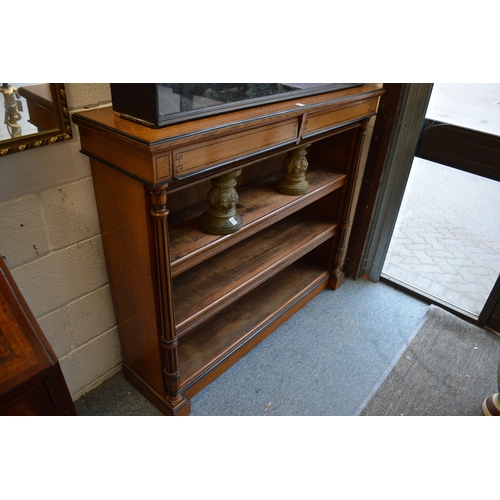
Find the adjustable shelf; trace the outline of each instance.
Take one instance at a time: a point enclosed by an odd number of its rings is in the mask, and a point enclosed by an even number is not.
[[[200,226],[199,217],[207,209],[207,203],[203,202],[187,208],[172,215],[170,222],[170,248],[172,275],[174,276],[222,251],[226,246],[234,244],[280,220],[290,214],[314,202],[327,194],[339,189],[344,185],[346,177],[345,173],[338,170],[333,170],[327,166],[319,163],[311,163],[307,172],[307,178],[310,185],[310,190],[306,195],[296,196],[285,195],[278,192],[275,187],[275,183],[281,177],[282,171],[274,173],[238,189],[239,200],[238,211],[243,219],[243,228],[233,235],[215,235],[204,232]]]
[[[363,85],[292,100],[262,105],[153,129],[118,116],[109,107],[73,114],[73,121],[79,126],[82,152],[90,158],[104,251],[122,351],[124,376],[166,415],[187,415],[190,411],[190,398],[251,350],[326,287],[337,289],[345,278],[343,268],[356,205],[356,195],[363,169],[362,154],[369,119],[374,116],[382,90],[373,86]],[[226,230],[225,222],[235,223],[234,232],[221,236],[206,231]],[[216,203],[214,199],[231,206],[227,212]],[[227,219],[219,220],[220,211]]]
[[[192,396],[214,378],[214,374],[238,350],[246,347],[246,352],[254,346],[251,342],[259,341],[270,333],[269,328],[277,318],[283,323],[302,305],[301,301],[306,297],[310,299],[326,288],[328,274],[323,263],[307,256],[290,265],[222,312],[212,317],[202,325],[179,339],[179,351],[181,384]]]
[[[292,215],[263,230],[249,238],[176,277],[173,284],[177,334],[182,335],[214,313],[224,308],[299,258],[334,236],[336,223],[330,219],[301,212]]]

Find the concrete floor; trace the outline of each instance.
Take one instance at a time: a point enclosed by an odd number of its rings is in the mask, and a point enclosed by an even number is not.
[[[415,157],[382,275],[386,278],[420,292],[473,318],[477,318],[500,272],[500,183]],[[435,84],[426,117],[500,136],[500,84]]]

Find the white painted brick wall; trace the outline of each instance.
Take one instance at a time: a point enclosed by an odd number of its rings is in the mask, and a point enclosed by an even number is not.
[[[105,266],[101,240],[99,236],[92,238],[48,253],[48,254],[16,268],[11,271],[15,280],[34,314],[37,318],[55,309],[61,305],[65,305],[79,297],[105,285],[108,281]]]
[[[39,255],[43,255],[49,253],[49,244],[45,231],[39,201],[35,195],[29,195],[18,199],[0,204],[0,221],[1,226],[0,249],[0,255],[7,260],[9,268],[13,267],[35,258]]]
[[[121,352],[116,328],[97,336],[83,346],[71,351],[68,355],[61,359],[60,363],[69,389],[72,394],[80,394],[93,388],[109,377],[109,372],[102,369],[109,366],[120,366],[122,359]]]
[[[59,359],[67,384],[74,399],[97,385],[117,371],[122,361],[110,295],[88,158],[81,154],[78,130],[73,125],[73,139],[63,142],[6,156],[0,158],[0,253]],[[70,112],[111,104],[109,84],[65,84]]]

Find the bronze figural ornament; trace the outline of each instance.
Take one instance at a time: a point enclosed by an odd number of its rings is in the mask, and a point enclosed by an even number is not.
[[[306,148],[310,146],[310,143],[288,153],[283,162],[284,169],[285,171],[283,177],[277,181],[276,186],[279,192],[289,195],[302,195],[307,193],[310,187],[308,182],[305,177],[308,166],[308,162],[306,158],[307,153]]]
[[[236,209],[239,198],[235,187],[237,183],[236,179],[241,173],[241,169],[211,179],[212,186],[207,195],[209,209],[200,216],[200,224],[205,231],[212,234],[230,234],[240,230],[243,224],[241,216]],[[308,144],[289,152],[283,161],[284,172],[283,176],[276,184],[277,191],[287,195],[302,195],[308,193],[310,186],[306,178],[306,173],[308,166],[308,162],[306,158]]]
[[[211,180],[212,186],[208,193],[207,197],[209,204],[209,209],[200,216],[200,222],[203,229],[208,232],[214,234],[231,234],[242,228],[242,220],[241,216],[236,210],[236,206],[238,202],[239,198],[235,187],[238,182],[234,179],[241,174],[241,169],[235,171],[224,174]]]

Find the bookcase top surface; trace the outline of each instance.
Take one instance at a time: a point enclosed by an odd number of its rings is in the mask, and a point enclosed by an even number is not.
[[[72,120],[78,125],[85,128],[106,130],[110,133],[117,134],[147,145],[152,146],[180,138],[216,131],[222,128],[236,128],[256,121],[286,118],[304,113],[326,105],[330,106],[341,105],[365,99],[375,98],[383,93],[383,89],[373,85],[364,85],[356,87],[275,103],[239,110],[159,128],[152,128],[119,116],[111,106],[75,113]]]

